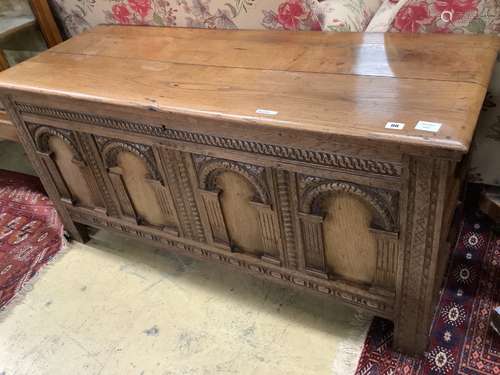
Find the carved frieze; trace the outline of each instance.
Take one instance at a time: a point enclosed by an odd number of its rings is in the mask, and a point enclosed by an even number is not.
[[[210,146],[275,157],[288,160],[326,166],[354,171],[365,172],[386,176],[401,177],[401,164],[380,160],[375,160],[349,155],[302,149],[293,147],[243,140],[221,136],[216,136],[190,132],[183,130],[172,129],[167,126],[155,126],[145,123],[134,122],[113,118],[40,106],[26,103],[17,102],[16,106],[20,113],[33,114],[70,121],[75,121],[133,133]]]

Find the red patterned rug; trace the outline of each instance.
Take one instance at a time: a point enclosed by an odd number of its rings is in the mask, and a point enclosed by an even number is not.
[[[61,249],[63,241],[63,229],[62,224],[52,203],[48,199],[42,188],[38,178],[22,174],[0,170],[0,309],[4,308],[23,288],[30,279]]]
[[[430,347],[421,360],[405,356],[390,350],[392,338],[392,323],[382,319],[374,319],[368,334],[355,375],[438,374],[500,374],[500,339],[489,326],[490,313],[494,307],[500,304],[500,236],[493,233],[487,220],[478,216],[473,216],[465,220],[449,265],[448,275],[445,281],[431,329]]]

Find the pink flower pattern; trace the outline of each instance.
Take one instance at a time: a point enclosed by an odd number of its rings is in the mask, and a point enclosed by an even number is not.
[[[128,4],[133,11],[135,12],[140,16],[143,21],[152,8],[151,1],[152,0],[128,0]]]
[[[390,31],[413,32],[440,33],[500,33],[500,2],[496,2],[491,0],[411,0],[401,8],[397,14],[392,24]]]
[[[321,8],[313,7],[314,0],[99,0],[86,2],[84,7],[81,0],[50,0],[56,16],[61,22],[68,36],[75,35],[95,25],[108,23],[115,24],[139,24],[161,26],[172,26],[244,29],[320,30]],[[408,0],[399,11],[390,25],[389,31],[410,32],[500,33],[500,2],[496,0]],[[332,14],[330,18],[338,21],[334,28],[326,28],[332,31],[349,31],[345,17]],[[397,6],[402,0],[387,0],[388,6]],[[368,21],[373,15],[367,15]]]
[[[401,9],[396,18],[394,23],[394,27],[399,31],[404,32],[409,32],[414,33],[420,31],[421,27],[426,24],[429,24],[432,20],[429,14],[429,10],[425,2],[420,2],[416,4],[411,4]]]

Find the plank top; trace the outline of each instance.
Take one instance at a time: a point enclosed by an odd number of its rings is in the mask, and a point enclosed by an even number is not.
[[[160,111],[283,128],[297,129],[359,139],[395,143],[402,149],[406,145],[464,153],[468,150],[497,55],[498,37],[431,34],[382,34],[215,30],[126,26],[99,26],[0,74],[0,88],[3,92],[26,91],[140,108],[151,108]],[[442,123],[438,132],[431,132],[415,129],[418,121]],[[405,123],[402,130],[386,129],[387,122]]]

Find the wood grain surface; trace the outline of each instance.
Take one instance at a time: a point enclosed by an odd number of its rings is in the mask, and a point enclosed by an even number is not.
[[[93,101],[154,109],[159,112],[188,114],[198,117],[222,119],[232,122],[253,123],[283,129],[296,129],[324,134],[350,137],[355,144],[357,139],[369,139],[373,142],[415,145],[464,153],[468,150],[496,55],[496,38],[489,36],[425,35],[293,32],[202,30],[139,27],[101,26],[59,45],[29,61],[0,75],[0,88],[20,90]],[[442,123],[438,133],[416,130],[415,125],[420,120]],[[403,130],[385,129],[388,121],[406,123]],[[259,109],[272,111],[276,115],[259,114]]]

